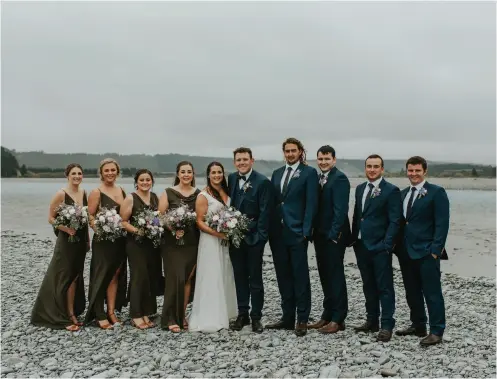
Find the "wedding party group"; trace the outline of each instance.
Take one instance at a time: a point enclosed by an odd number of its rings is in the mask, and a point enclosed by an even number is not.
[[[48,220],[57,236],[53,255],[32,310],[31,321],[33,325],[77,331],[84,325],[93,324],[103,329],[113,328],[123,323],[115,314],[128,305],[132,326],[142,330],[154,327],[153,317],[157,312],[157,296],[163,296],[161,327],[173,333],[185,331],[214,332],[224,329],[239,331],[249,324],[254,333],[262,333],[264,329],[290,329],[298,336],[305,336],[310,328],[327,335],[344,331],[348,308],[347,286],[343,263],[346,247],[353,247],[363,283],[366,317],[364,323],[353,328],[358,332],[377,332],[376,341],[390,342],[395,325],[395,294],[393,280],[392,257],[396,255],[400,265],[407,303],[410,309],[410,326],[394,331],[397,336],[415,335],[422,338],[419,344],[426,346],[441,343],[446,325],[444,300],[441,285],[440,260],[447,259],[445,245],[449,228],[449,201],[445,189],[426,181],[427,161],[417,155],[407,160],[405,166],[409,183],[402,191],[384,178],[384,160],[377,154],[366,157],[364,165],[366,181],[356,187],[353,217],[349,220],[350,181],[338,168],[335,149],[327,144],[316,152],[319,171],[308,165],[304,145],[297,138],[287,138],[281,145],[286,164],[274,171],[270,179],[253,169],[254,159],[250,148],[242,147],[233,150],[235,171],[226,178],[224,165],[215,161],[206,166],[206,188],[198,189],[195,185],[195,169],[189,161],[178,162],[173,186],[164,190],[159,196],[153,192],[154,176],[148,169],[139,169],[134,176],[135,191],[128,194],[116,183],[120,173],[119,163],[109,158],[102,161],[99,168],[101,183],[88,194],[81,187],[84,169],[74,162],[66,167],[67,186],[56,193],[50,204]],[[264,307],[263,252],[269,241],[281,300],[281,318],[264,326],[261,321]],[[320,320],[310,324],[311,290],[308,262],[308,243],[314,244],[319,275],[324,298]],[[85,257],[90,250],[89,228],[93,229],[88,297],[86,301],[83,273]],[[187,307],[191,302],[191,311],[187,316]]]

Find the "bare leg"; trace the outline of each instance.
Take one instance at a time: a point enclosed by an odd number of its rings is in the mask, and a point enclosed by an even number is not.
[[[107,289],[106,295],[107,297],[107,313],[112,324],[120,322],[115,315],[115,310],[116,300],[118,285],[118,279],[120,272],[121,268],[118,268]]]
[[[78,321],[74,314],[74,301],[76,289],[76,281],[79,277],[76,277],[69,287],[67,291],[67,302],[66,300],[67,305],[67,309],[68,315],[73,324],[66,327],[67,330],[72,331],[78,331],[81,324]]]
[[[186,319],[186,310],[190,296],[191,292],[191,287],[193,275],[195,271],[196,266],[194,266],[190,275],[185,284],[184,295],[184,311],[185,317],[183,321],[183,325],[184,329],[188,329],[188,323]]]

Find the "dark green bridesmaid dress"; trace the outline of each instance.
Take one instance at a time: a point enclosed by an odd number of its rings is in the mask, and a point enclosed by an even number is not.
[[[192,293],[194,288],[193,275],[197,260],[199,236],[199,231],[194,223],[184,234],[184,245],[176,245],[176,239],[170,231],[166,231],[161,248],[161,252],[164,266],[165,276],[165,288],[164,299],[161,322],[161,327],[165,329],[170,325],[177,325],[183,328],[183,321],[185,317],[184,310],[184,301],[185,295],[184,288],[188,278],[192,277],[191,288]],[[189,207],[194,212],[196,199],[201,190],[197,190],[191,195],[187,197],[171,188],[167,188],[166,191],[170,210],[178,207],[183,203],[189,206]]]
[[[99,241],[93,238],[92,243],[92,255],[90,267],[89,292],[88,296],[89,300],[89,305],[85,319],[85,323],[89,323],[94,320],[102,321],[107,319],[107,315],[104,309],[104,304],[107,300],[106,293],[108,287],[118,268],[121,268],[118,278],[118,284],[115,307],[116,311],[121,311],[123,307],[127,305],[127,298],[126,294],[127,286],[127,268],[126,245],[126,237],[121,237],[113,242],[106,240]],[[100,203],[97,212],[103,207],[109,209],[115,208],[119,215],[120,209],[120,205],[107,195],[100,191]],[[121,188],[123,197],[127,196]]]
[[[129,298],[130,306],[130,318],[139,318],[154,315],[157,311],[157,304],[156,297],[158,293],[163,292],[163,288],[159,289],[159,285],[163,285],[162,268],[162,264],[160,256],[160,248],[153,246],[152,242],[148,239],[144,238],[140,241],[136,240],[133,234],[128,233],[126,247],[130,272]],[[152,192],[150,198],[150,205],[145,204],[141,198],[136,193],[132,193],[133,199],[133,205],[130,220],[135,216],[142,212],[145,208],[149,208],[155,211],[158,209],[158,198],[156,194]]]
[[[76,232],[80,240],[76,242],[69,242],[67,233],[58,230],[54,230],[57,238],[53,256],[46,273],[34,305],[31,316],[31,323],[37,326],[41,326],[56,329],[62,329],[73,324],[69,316],[67,309],[67,291],[72,282],[76,279],[76,287],[74,303],[74,315],[78,316],[83,313],[86,305],[83,274],[85,257],[87,252],[88,238],[88,226]],[[70,206],[76,203],[66,192],[64,202]],[[83,196],[83,206],[87,205],[86,191]]]

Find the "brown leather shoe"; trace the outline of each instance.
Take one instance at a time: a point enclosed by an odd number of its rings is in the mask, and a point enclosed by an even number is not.
[[[324,334],[333,334],[339,332],[337,331],[341,331],[345,330],[345,323],[339,323],[341,324],[334,322],[330,322],[330,323],[319,329],[318,332]]]
[[[442,337],[434,334],[429,334],[429,335],[421,340],[420,343],[421,346],[428,346],[438,344],[442,342]]]
[[[300,322],[296,324],[294,334],[299,337],[301,336],[305,336],[307,333],[307,322]]]
[[[319,321],[313,324],[308,324],[307,328],[310,329],[319,329],[323,327],[329,323],[328,321],[321,319]]]
[[[381,329],[378,334],[376,340],[376,341],[381,342],[389,342],[392,336],[392,331]]]

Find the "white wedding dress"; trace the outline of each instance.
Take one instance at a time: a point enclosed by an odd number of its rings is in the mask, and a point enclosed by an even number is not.
[[[229,255],[229,248],[221,245],[221,239],[201,231],[199,242],[194,295],[192,310],[188,322],[190,331],[210,333],[229,328],[229,320],[237,316],[237,307],[236,290],[232,265]],[[208,204],[208,212],[215,212],[221,208],[223,204],[203,190],[199,195],[206,197]]]

